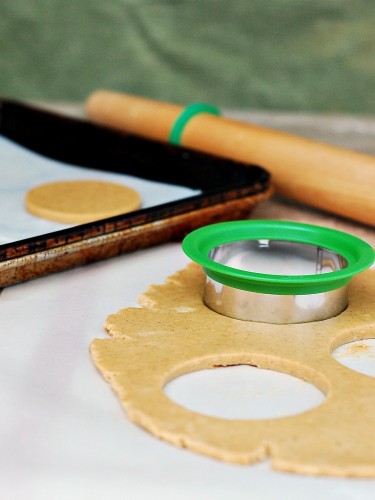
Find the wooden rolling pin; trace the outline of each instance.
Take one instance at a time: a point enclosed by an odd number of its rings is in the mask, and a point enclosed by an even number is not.
[[[243,162],[255,164],[263,167],[271,173],[276,192],[300,202],[375,227],[375,157],[280,131],[206,113],[193,116],[187,123],[182,134],[182,144],[186,147]],[[89,120],[122,131],[161,141],[167,141],[171,130],[177,118],[183,110],[181,106],[125,94],[102,90],[91,93],[85,104],[85,111]]]

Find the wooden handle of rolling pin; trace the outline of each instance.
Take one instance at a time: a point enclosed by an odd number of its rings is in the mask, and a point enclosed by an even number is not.
[[[375,227],[375,157],[291,134],[218,116],[203,113],[195,116],[185,125],[182,137],[183,146],[242,162],[259,165],[271,173],[276,192],[305,204],[370,225]],[[183,110],[181,106],[120,93],[104,91],[93,92],[88,98],[84,107],[89,120],[121,131],[161,141],[167,141],[175,120]]]

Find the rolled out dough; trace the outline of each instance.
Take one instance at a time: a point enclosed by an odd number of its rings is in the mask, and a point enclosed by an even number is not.
[[[374,417],[375,413],[375,378],[354,371],[338,362],[331,354],[337,347],[351,341],[375,337],[375,273],[371,270],[359,275],[350,282],[349,306],[341,315],[327,320],[303,324],[277,325],[236,320],[214,313],[203,304],[202,297],[205,276],[200,267],[192,263],[188,267],[171,277],[161,286],[152,285],[140,299],[141,308],[126,308],[108,317],[105,326],[112,339],[95,339],[91,345],[91,354],[95,364],[117,394],[129,418],[158,437],[172,443],[224,461],[240,463],[249,463],[269,458],[275,469],[303,474],[336,476],[375,477]],[[272,419],[246,420],[230,420],[203,415],[184,408],[167,397],[163,390],[166,384],[175,377],[197,370],[239,364],[248,364],[287,373],[301,378],[315,385],[325,394],[325,401],[317,407],[296,415]]]

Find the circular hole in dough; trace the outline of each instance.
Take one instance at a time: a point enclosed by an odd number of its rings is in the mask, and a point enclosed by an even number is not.
[[[360,373],[370,376],[375,377],[375,338],[349,342],[335,349],[332,355],[338,362],[351,369]]]
[[[201,370],[178,377],[167,384],[164,389],[165,394],[175,402],[192,411],[209,416],[227,419],[269,419],[298,414],[320,405],[325,399],[325,395],[313,385],[294,376],[279,372],[247,365],[240,365]]]
[[[139,209],[141,205],[140,195],[134,190],[126,186],[105,181],[87,180],[69,180],[47,183],[30,189],[26,194],[25,204],[27,209],[30,213],[39,217],[58,222],[77,224],[98,220]]]

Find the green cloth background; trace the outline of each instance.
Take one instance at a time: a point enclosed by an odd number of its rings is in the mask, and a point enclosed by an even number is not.
[[[221,107],[278,110],[325,111],[373,114],[375,110],[374,84],[375,78],[375,0],[86,0],[0,0],[0,96],[21,99],[55,101],[81,101],[100,87],[185,104],[195,101],[206,101]]]

